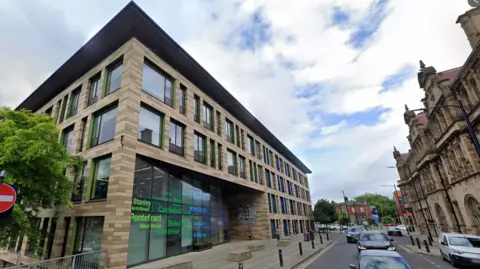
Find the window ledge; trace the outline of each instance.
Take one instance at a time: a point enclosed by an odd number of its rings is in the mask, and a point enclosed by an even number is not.
[[[85,202],[86,203],[93,203],[102,202],[106,202],[107,200],[107,198],[102,198],[100,199],[92,199]]]
[[[141,139],[137,138],[137,141],[147,145],[150,146],[154,147],[158,149],[163,150],[163,147],[150,143]]]
[[[88,148],[89,149],[85,149],[84,151],[92,149],[97,147],[111,142],[115,140],[115,138],[113,138],[111,139],[106,141],[100,144],[97,144]]]

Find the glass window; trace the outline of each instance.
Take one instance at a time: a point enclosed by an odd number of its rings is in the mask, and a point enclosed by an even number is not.
[[[72,148],[73,138],[74,130],[74,126],[73,126],[66,128],[62,133],[62,137],[61,141],[62,145],[66,148],[67,151],[71,152]]]
[[[88,105],[91,105],[97,102],[99,98],[100,88],[100,74],[98,74],[90,79],[89,85],[89,94]]]
[[[461,237],[453,236],[449,238],[450,244],[452,246],[457,246],[475,248],[480,248],[480,239],[471,237]]]
[[[146,108],[142,106],[140,109],[139,125],[138,130],[138,139],[151,144],[161,147],[163,146],[161,143],[161,136],[163,132],[162,127],[162,122],[163,120],[161,115],[152,111],[152,110]]]
[[[209,105],[205,103],[203,105],[203,126],[208,129],[211,130],[215,129],[214,128],[213,123],[213,108]]]
[[[387,269],[393,269],[391,268],[400,269],[411,269],[411,268],[405,261],[402,257],[398,257],[378,256],[373,256],[367,255],[369,256],[362,256],[360,260],[360,268],[364,268]]]
[[[179,109],[180,113],[185,114],[186,108],[185,110],[186,104],[185,106],[186,89],[183,85],[180,86],[179,97]]]
[[[104,217],[82,217],[77,219],[77,228],[75,242],[74,250],[74,254],[82,253],[101,250],[101,248],[103,233]],[[98,257],[90,257],[96,260],[91,262],[98,262]]]
[[[70,98],[69,109],[67,114],[67,118],[71,117],[77,114],[78,110],[80,93],[80,88],[73,91]]]
[[[261,159],[260,151],[261,147],[260,142],[256,141],[255,141],[255,152],[258,159]]]
[[[234,151],[227,150],[227,157],[228,169],[228,173],[232,175],[236,175],[236,169],[237,171],[236,162],[236,153],[232,152]]]
[[[206,140],[205,142],[205,137],[199,134],[195,133],[194,136],[194,160],[201,163],[205,163],[205,155],[206,153],[205,146]]]
[[[233,124],[230,120],[226,119],[225,123],[226,138],[228,142],[234,143],[234,129]]]
[[[84,180],[85,164],[78,172],[75,176],[73,184],[74,185],[72,194],[71,199],[71,201],[76,202],[80,202],[82,199],[84,183]]]
[[[216,153],[215,142],[214,140],[210,140],[210,166],[214,168],[216,167]]]
[[[184,135],[184,127],[171,119],[170,123],[169,132],[169,151],[180,155],[184,155],[183,139]]]
[[[66,108],[68,100],[68,96],[65,96],[63,99],[62,103],[61,108],[59,119],[59,123],[62,123],[65,117]]]
[[[194,118],[195,122],[200,123],[200,99],[199,97],[195,95],[194,98]]]
[[[108,68],[107,78],[106,85],[106,95],[107,95],[119,89],[120,89],[121,85],[122,71],[123,70],[122,65],[122,61],[119,61]]]
[[[139,198],[144,198],[149,199],[153,196],[151,195],[152,185],[152,166],[146,162],[141,159],[137,158],[136,160],[135,169],[134,179],[133,196]],[[140,209],[144,207],[137,207],[132,205],[132,210],[139,211],[150,211],[148,210]]]
[[[239,160],[240,173],[240,177],[245,178],[246,178],[245,167],[245,157],[241,156],[238,157],[240,157]]]
[[[169,175],[166,170],[160,167],[154,167],[153,170],[154,171],[153,176],[154,182],[153,180],[152,194],[152,198],[153,200],[157,200],[165,202],[168,202],[170,194],[169,193],[168,183],[169,181]]]
[[[93,128],[90,146],[92,147],[96,145],[101,144],[114,139],[116,125],[117,113],[117,106],[114,107],[96,114],[93,120]]]
[[[91,192],[90,199],[94,200],[97,199],[107,199],[108,185],[111,162],[111,156],[107,156],[109,157],[105,157],[98,159],[94,160],[94,171],[91,188]]]
[[[167,224],[167,215],[152,215],[150,232],[149,249],[148,255],[149,255],[148,259],[151,260],[162,258],[167,255],[167,233],[168,229]]]
[[[248,144],[248,153],[253,156],[255,155],[255,147],[253,138],[249,136],[247,136]]]
[[[146,92],[168,105],[172,107],[173,101],[173,80],[162,72],[158,71],[158,68],[154,67],[151,63],[144,62],[143,66],[142,89]]]
[[[382,233],[378,232],[380,233],[360,233],[360,238],[358,238],[362,241],[389,241],[387,237]]]
[[[128,249],[127,264],[129,265],[136,264],[147,261],[148,255],[147,249],[148,245],[149,229],[145,227],[150,223],[147,222],[149,214],[147,213],[139,214],[141,213],[132,213],[131,216],[130,228]],[[160,249],[157,253],[162,251]]]

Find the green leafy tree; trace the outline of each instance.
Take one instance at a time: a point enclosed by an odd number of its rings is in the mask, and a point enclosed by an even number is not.
[[[0,220],[0,246],[7,246],[11,237],[14,241],[19,236],[28,236],[33,249],[40,249],[39,242],[40,237],[44,237],[38,226],[37,212],[45,208],[53,209],[57,214],[60,210],[71,207],[72,184],[66,176],[66,172],[77,173],[83,164],[82,158],[69,155],[65,148],[59,141],[59,131],[53,118],[43,114],[37,114],[26,110],[16,111],[6,108],[0,108],[0,170],[6,170],[5,183],[17,185],[17,201],[13,208],[11,217]]]
[[[338,215],[336,211],[334,202],[329,202],[328,200],[322,199],[318,200],[314,207],[313,215],[316,222],[324,223],[324,224],[328,223],[332,223],[336,221],[338,219]]]
[[[343,216],[340,216],[338,220],[339,224],[344,226],[348,225],[350,220],[349,219],[346,215],[341,215]]]
[[[382,221],[383,221],[384,224],[390,224],[394,223],[394,219],[390,216],[385,216]]]
[[[383,217],[389,216],[396,219],[397,213],[396,205],[394,200],[382,195],[378,194],[367,193],[362,195],[361,195],[354,198],[355,201],[360,203],[364,203],[364,201],[367,201],[368,205],[375,206],[377,209],[380,216]]]

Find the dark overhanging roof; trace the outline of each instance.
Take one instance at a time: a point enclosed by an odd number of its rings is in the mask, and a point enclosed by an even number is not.
[[[16,108],[36,111],[104,59],[132,38],[136,38],[210,97],[242,123],[249,128],[302,171],[307,174],[313,172],[304,164],[281,142],[241,104],[217,81],[178,44],[145,13],[138,5],[131,1],[93,37],[72,56],[42,84]]]

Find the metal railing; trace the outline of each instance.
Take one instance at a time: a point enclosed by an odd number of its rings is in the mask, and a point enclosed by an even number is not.
[[[40,261],[28,264],[14,266],[8,267],[3,267],[10,269],[18,269],[22,268],[29,269],[107,269],[107,261],[108,259],[107,250],[101,250],[89,252],[81,253],[74,255]]]

